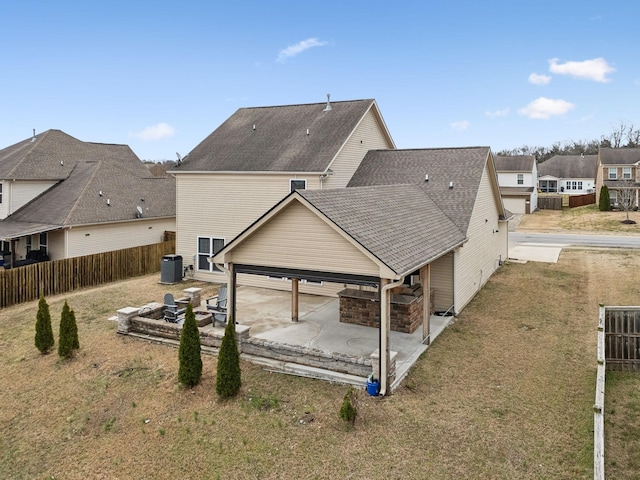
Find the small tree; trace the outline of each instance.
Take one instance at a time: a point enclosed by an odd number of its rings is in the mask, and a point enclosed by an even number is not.
[[[617,201],[620,206],[626,213],[626,219],[625,223],[635,223],[629,219],[629,212],[635,205],[636,191],[634,182],[631,180],[624,180],[620,182],[620,187],[617,188]]]
[[[185,317],[180,340],[179,353],[179,370],[178,374],[179,382],[185,386],[192,387],[198,384],[201,378],[203,365],[201,355],[200,335],[191,303],[189,303],[186,310]]]
[[[48,353],[54,344],[54,338],[53,334],[49,307],[43,295],[41,295],[39,302],[36,322],[35,345],[42,354]]]
[[[239,352],[237,347],[235,331],[235,322],[229,317],[225,330],[218,356],[216,384],[216,391],[220,398],[229,398],[235,396],[238,392],[241,386],[241,374],[239,358]]]
[[[352,400],[353,390],[351,389],[345,394],[339,413],[340,418],[346,422],[354,424],[356,416],[356,409],[354,405]]]
[[[609,190],[607,186],[603,185],[600,191],[599,202],[599,210],[602,211],[608,211],[611,209],[610,200]]]
[[[70,309],[65,299],[65,301],[61,315],[58,350],[59,357],[68,358],[73,357],[74,350],[79,349],[79,344],[77,326],[74,311]]]

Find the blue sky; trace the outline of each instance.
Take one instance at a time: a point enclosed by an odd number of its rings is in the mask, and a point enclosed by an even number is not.
[[[141,159],[162,160],[184,156],[240,107],[324,102],[329,92],[333,101],[375,97],[397,148],[443,147],[488,145],[495,151],[527,145],[550,146],[554,141],[591,140],[611,132],[622,120],[640,126],[640,64],[638,60],[640,3],[625,1],[438,1],[324,1],[320,2],[258,1],[227,2],[199,1],[136,1],[6,0],[0,3],[0,149],[29,137],[33,130],[59,129],[83,141],[128,144]]]

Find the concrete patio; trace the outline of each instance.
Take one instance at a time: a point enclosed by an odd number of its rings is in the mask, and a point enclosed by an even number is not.
[[[250,336],[264,339],[279,343],[304,346],[327,351],[359,356],[367,358],[379,348],[379,329],[339,322],[339,298],[303,294],[299,294],[299,322],[291,322],[291,292],[280,291],[244,286],[239,286],[237,290],[237,323],[251,327]],[[396,379],[391,386],[392,390],[399,384],[419,357],[427,348],[422,339],[422,328],[419,328],[411,334],[390,331],[390,351],[397,352],[396,361]],[[340,382],[362,385],[366,384],[366,379],[320,369],[298,365],[293,362],[282,362],[268,359],[246,358],[271,370]],[[431,316],[431,342],[452,322],[454,317]]]

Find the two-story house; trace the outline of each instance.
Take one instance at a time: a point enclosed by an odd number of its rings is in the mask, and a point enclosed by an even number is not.
[[[639,174],[640,158],[640,148],[610,148],[600,147],[598,154],[598,159],[596,177],[596,198],[599,199],[601,189],[603,185],[608,186],[611,205],[617,205],[621,187],[632,189],[634,197],[633,205],[639,206],[640,172]]]
[[[528,214],[534,212],[537,208],[538,198],[536,185],[538,176],[535,156],[527,155],[520,156],[495,156],[495,163],[500,187],[500,191],[505,208],[514,213],[519,214]]]
[[[128,146],[83,142],[59,130],[49,130],[0,150],[0,237],[3,261],[7,259],[4,267],[39,260],[68,258],[160,242],[165,231],[175,231],[175,180],[170,177],[154,177]]]
[[[556,155],[538,164],[538,189],[544,193],[561,193],[569,195],[583,195],[595,192],[595,180],[598,156],[596,155]]]
[[[389,149],[395,146],[374,99],[361,100],[239,109],[198,145],[171,171],[176,177],[177,253],[183,257],[185,264],[194,264],[195,277],[202,280],[226,282],[226,278],[215,265],[207,261],[253,222],[293,190],[338,188],[345,187],[367,152],[372,149]],[[277,288],[282,278],[264,278],[261,285]],[[314,285],[306,285],[312,291]]]

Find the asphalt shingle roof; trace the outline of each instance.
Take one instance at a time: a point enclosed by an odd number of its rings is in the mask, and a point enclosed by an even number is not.
[[[20,234],[35,233],[69,226],[130,220],[137,218],[139,205],[142,210],[142,218],[175,217],[175,179],[171,177],[154,177],[127,145],[86,144],[58,130],[50,130],[36,137],[36,141],[27,140],[0,151],[0,178],[58,180],[55,185],[0,222],[0,238],[14,238]]]
[[[503,156],[495,155],[494,160],[497,172],[532,172],[535,161],[535,156],[530,155],[512,156]]]
[[[371,99],[364,100],[331,102],[331,111],[325,111],[326,103],[249,108],[242,108],[237,111],[190,152],[172,171],[177,172],[192,171],[275,172],[324,172],[365,114],[376,102]]]
[[[59,180],[67,178],[77,163],[89,160],[95,161],[102,160],[127,169],[142,177],[151,176],[148,170],[131,149],[128,145],[123,145],[83,142],[59,130],[48,130],[42,133],[0,150],[0,179],[35,180]]]
[[[427,192],[427,187],[419,185],[382,185],[374,186],[321,190],[299,190],[298,193],[324,215],[395,272],[399,274],[410,273],[420,266],[442,255],[467,239],[465,233],[449,219]]]
[[[603,147],[599,149],[599,154],[600,162],[604,165],[631,165],[640,162],[640,148],[609,148]]]
[[[597,155],[556,155],[538,164],[538,177],[547,175],[559,178],[595,178],[597,170]]]
[[[368,152],[350,181],[347,187],[401,184],[423,185],[426,193],[442,211],[461,231],[466,233],[477,195],[482,173],[491,152],[489,147],[470,147],[462,148],[395,150],[373,150]],[[429,180],[425,183],[425,175],[429,175]],[[449,188],[451,182],[453,182],[453,188]]]

